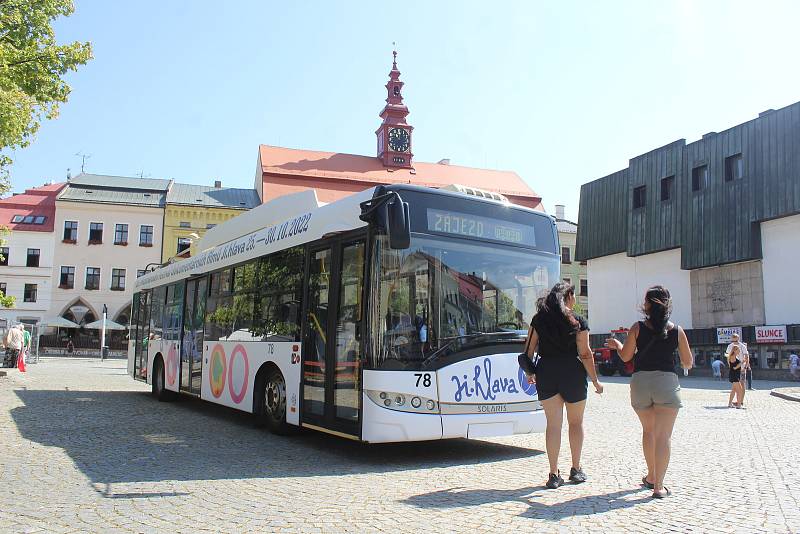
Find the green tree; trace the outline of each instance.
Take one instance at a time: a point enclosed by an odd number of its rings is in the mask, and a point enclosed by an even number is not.
[[[72,0],[0,0],[0,193],[8,191],[10,187],[9,178],[10,157],[2,152],[28,146],[43,120],[57,117],[60,104],[66,101],[71,90],[62,77],[69,71],[74,71],[93,57],[90,43],[75,42],[67,44],[57,44],[52,26],[52,21],[58,17],[71,15],[75,9]]]
[[[67,101],[70,89],[62,77],[67,73],[86,63],[92,56],[90,43],[57,44],[51,22],[59,16],[69,16],[74,12],[74,6],[72,0],[0,0],[0,197],[10,190],[10,167],[12,160],[5,152],[29,146],[42,120],[57,117],[59,104]],[[0,294],[0,306],[13,308],[14,298]],[[0,237],[8,233],[7,227],[0,227]]]

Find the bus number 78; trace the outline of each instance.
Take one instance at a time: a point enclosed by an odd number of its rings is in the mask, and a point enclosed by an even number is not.
[[[416,387],[420,387],[420,382],[421,380],[424,387],[431,387],[431,373],[415,373],[414,375],[416,378]]]

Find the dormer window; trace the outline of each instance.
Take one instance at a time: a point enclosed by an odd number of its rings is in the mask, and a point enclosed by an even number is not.
[[[12,218],[11,222],[14,223],[19,223],[23,221],[24,217],[23,215],[14,215]]]

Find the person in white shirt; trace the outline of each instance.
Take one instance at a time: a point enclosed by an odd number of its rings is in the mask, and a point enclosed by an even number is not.
[[[796,379],[800,379],[800,358],[796,352],[793,350],[789,357],[790,364],[789,369],[792,376]]]

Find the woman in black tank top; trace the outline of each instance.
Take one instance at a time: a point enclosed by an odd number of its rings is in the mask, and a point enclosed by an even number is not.
[[[641,482],[647,487],[653,489],[653,498],[664,498],[672,493],[663,483],[670,457],[670,445],[671,435],[681,402],[680,397],[680,387],[676,370],[675,351],[679,352],[681,365],[687,370],[692,367],[693,358],[685,331],[669,320],[672,309],[672,301],[669,291],[661,286],[653,286],[647,290],[642,308],[646,320],[637,322],[632,325],[624,344],[613,338],[607,339],[606,346],[616,350],[622,360],[627,362],[633,359],[634,373],[631,382],[631,403],[642,424],[642,445],[648,472]]]

